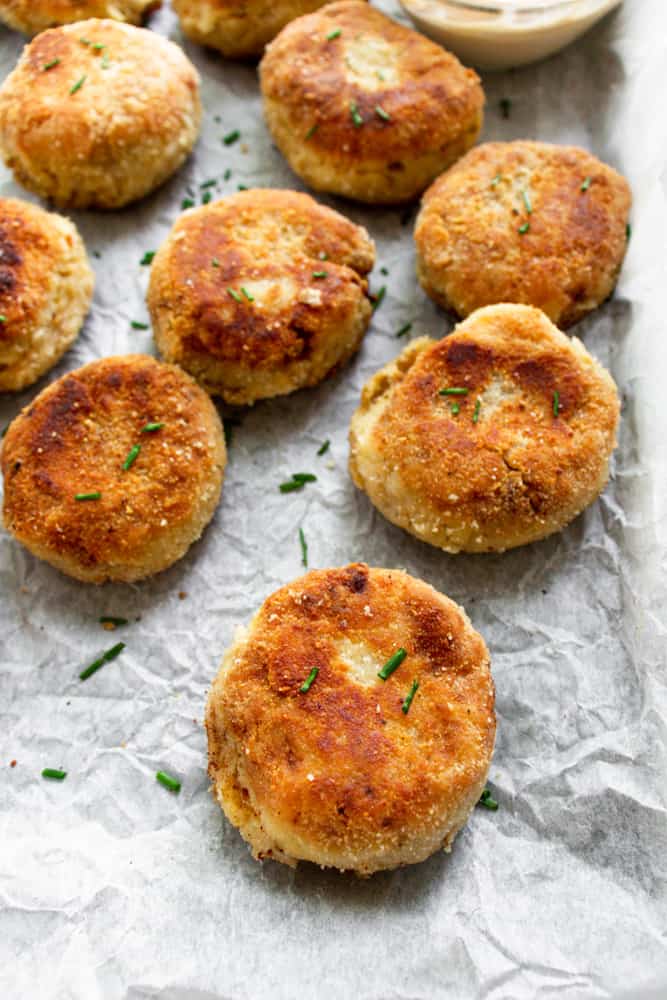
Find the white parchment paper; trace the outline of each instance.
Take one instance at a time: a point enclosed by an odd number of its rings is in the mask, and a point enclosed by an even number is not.
[[[358,358],[329,384],[246,410],[234,432],[222,504],[203,540],[172,570],[137,586],[84,587],[35,561],[6,535],[0,535],[0,995],[13,1000],[310,1000],[384,1000],[667,997],[666,904],[667,855],[665,725],[666,383],[667,208],[665,191],[667,140],[667,4],[662,0],[630,0],[576,46],[540,65],[483,79],[489,102],[483,139],[525,137],[582,144],[629,175],[635,194],[630,252],[615,297],[575,330],[611,370],[624,397],[622,431],[611,482],[602,499],[557,538],[500,556],[446,556],[384,522],[347,475],[347,427],[364,381],[404,346],[394,332],[411,320],[412,335],[445,335],[450,323],[416,286],[411,230],[405,211],[364,208],[332,199],[328,202],[369,228],[379,247],[373,288],[388,287]],[[364,881],[304,865],[295,872],[274,863],[257,864],[208,794],[203,713],[207,689],[236,624],[246,621],[266,595],[301,572],[298,527],[303,528],[315,568],[360,559],[375,565],[406,568],[464,604],[490,646],[497,689],[498,743],[490,777],[499,812],[477,809],[450,855]],[[154,197],[121,213],[75,215],[98,272],[94,309],[77,344],[37,388],[0,400],[2,426],[48,381],[96,357],[152,348],[151,333],[131,329],[131,320],[146,321],[144,252],[159,247],[190,191],[215,176],[219,195],[244,185],[301,187],[273,147],[262,121],[255,67],[230,63],[185,42],[204,79],[204,135],[186,169]],[[128,645],[122,656],[82,685],[77,674],[100,652],[122,638]],[[276,486],[295,470],[316,472],[319,481],[300,493],[281,496]],[[22,47],[19,35],[1,31],[2,73],[9,72]],[[154,782],[158,767],[182,778],[182,792],[176,797]],[[165,8],[150,25],[182,43],[173,15]],[[96,621],[102,613],[133,620],[110,636]],[[63,784],[40,779],[45,765],[69,771]],[[0,194],[25,196],[2,170]],[[242,141],[227,148],[220,137],[238,127]],[[513,100],[509,121],[497,109],[503,96]],[[315,451],[327,437],[332,450],[319,459]],[[384,9],[403,18],[393,0]]]

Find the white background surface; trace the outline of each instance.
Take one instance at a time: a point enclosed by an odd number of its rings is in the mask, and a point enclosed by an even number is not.
[[[415,334],[445,335],[452,324],[416,287],[411,229],[398,210],[368,210],[332,199],[328,202],[367,226],[379,245],[374,290],[386,283],[388,292],[354,364],[321,388],[255,406],[235,429],[222,504],[203,540],[173,569],[138,586],[85,587],[38,563],[4,534],[0,541],[0,996],[30,1000],[218,1000],[363,998],[369,1000],[667,997],[665,935],[666,813],[664,604],[667,371],[665,342],[667,7],[662,0],[628,0],[580,43],[540,66],[483,78],[489,104],[483,139],[524,137],[579,143],[626,172],[634,188],[633,238],[619,288],[612,299],[575,331],[611,370],[624,398],[621,438],[612,481],[603,498],[557,538],[501,556],[445,556],[386,523],[354,488],[347,473],[347,427],[364,381],[405,345],[393,335],[408,320]],[[463,603],[490,646],[497,691],[498,743],[490,778],[500,811],[476,810],[450,856],[440,854],[422,865],[362,881],[339,873],[255,863],[208,793],[205,734],[201,724],[207,688],[233,632],[272,590],[301,573],[298,528],[303,526],[314,568],[355,560],[407,569]],[[179,176],[153,197],[116,215],[76,214],[98,275],[94,309],[76,346],[37,388],[0,400],[2,426],[49,380],[96,357],[152,348],[150,333],[131,330],[130,320],[146,321],[144,251],[156,249],[178,214],[187,189],[233,169],[218,194],[246,185],[301,187],[272,146],[262,119],[255,70],[184,45],[204,76],[205,129],[195,155]],[[128,645],[122,656],[82,685],[77,674],[100,652],[122,638]],[[295,470],[316,472],[319,481],[300,493],[282,496],[276,487]],[[20,52],[20,36],[1,32],[3,76]],[[101,613],[132,617],[133,624],[109,636],[96,622]],[[158,767],[183,779],[178,798],[155,783]],[[151,27],[182,42],[170,11],[151,20]],[[48,783],[38,776],[45,765],[68,770],[65,783]],[[226,148],[220,136],[239,127],[243,142]],[[22,195],[3,170],[0,194]],[[501,96],[514,102],[508,122],[497,111]],[[324,438],[333,440],[330,455],[315,456]]]

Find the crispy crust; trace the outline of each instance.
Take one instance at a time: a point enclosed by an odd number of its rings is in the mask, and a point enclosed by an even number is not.
[[[374,246],[365,230],[304,194],[280,190],[260,189],[238,193],[182,215],[156,256],[151,269],[148,299],[157,344],[164,357],[185,367],[209,392],[220,394],[228,403],[242,405],[318,383],[347,361],[358,348],[372,315],[365,276],[372,268],[375,256]]]
[[[324,5],[328,0],[247,0],[242,5],[236,0],[173,0],[172,6],[179,18],[184,34],[193,41],[216,49],[229,58],[246,58],[261,55],[267,43],[272,40],[285,25],[295,18],[313,11]]]
[[[270,857],[291,865],[302,859],[364,874],[422,860],[443,846],[447,850],[481,794],[489,768],[495,737],[494,695],[487,648],[461,608],[423,582],[403,573],[355,564],[344,568],[313,571],[273,594],[228,651],[209,695],[206,721],[209,744],[209,772],[219,804],[252,847],[256,857]],[[400,646],[409,655],[385,683],[376,673]],[[420,684],[408,714],[402,713],[402,704],[415,678]],[[298,690],[314,665],[320,672],[306,695]]]
[[[96,361],[57,380],[37,396],[10,425],[2,447],[5,527],[31,552],[71,576],[87,582],[133,581],[165,569],[184,554],[212,517],[219,499],[226,457],[222,425],[210,399],[185,372],[143,355],[129,355]],[[122,467],[133,445],[140,444],[141,452],[129,470]],[[76,493],[102,492],[98,501],[75,501]],[[148,422],[164,422],[164,428],[154,433],[141,433]]]
[[[412,199],[473,144],[481,128],[484,97],[478,77],[452,55],[414,31],[401,26],[364,2],[345,0],[291,22],[268,47],[259,68],[266,120],[277,144],[295,172],[314,188],[374,203],[396,203]],[[352,103],[363,120],[363,125],[354,126]],[[378,106],[391,120],[377,113]],[[339,30],[339,37],[326,37]]]
[[[486,143],[474,149],[441,177],[425,193],[415,229],[418,277],[425,291],[440,304],[464,317],[479,307],[499,302],[519,302],[541,308],[555,324],[567,328],[605,300],[614,288],[627,246],[626,227],[632,199],[627,180],[583,149],[517,140],[510,143]],[[530,229],[522,234],[518,230],[527,223]]]
[[[0,199],[0,351],[0,391],[18,391],[33,383],[56,363],[77,336],[90,306],[95,278],[88,262],[84,245],[73,223],[62,217],[17,199]]]
[[[0,0],[0,20],[12,28],[28,35],[34,35],[49,28],[90,18],[109,18],[133,24],[140,24],[147,15],[161,6],[161,0]]]
[[[198,135],[201,116],[198,74],[180,48],[152,32],[115,21],[93,19],[43,32],[26,47],[17,66],[0,88],[0,152],[18,181],[32,191],[63,206],[116,208],[144,196],[168,179],[187,158]]]
[[[450,552],[501,551],[546,537],[565,526],[599,495],[607,480],[609,458],[616,442],[619,402],[615,385],[606,370],[590,356],[580,342],[559,332],[541,312],[526,306],[502,304],[477,311],[440,343],[424,338],[412,342],[396,360],[379,371],[364,387],[360,406],[353,417],[350,430],[350,470],[354,481],[388,519],[428,543]],[[440,396],[440,388],[468,388],[468,395]],[[456,416],[451,410],[455,402],[461,409]],[[473,420],[478,399],[480,403],[477,421]],[[558,416],[553,415],[557,391]]]

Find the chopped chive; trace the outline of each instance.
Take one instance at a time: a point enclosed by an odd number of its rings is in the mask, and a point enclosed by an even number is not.
[[[317,481],[317,476],[313,474],[307,473],[297,473],[292,475],[292,479],[297,482],[304,483]]]
[[[364,124],[364,120],[358,110],[356,102],[352,101],[349,106],[350,114],[355,128],[359,128]]]
[[[327,278],[328,274],[327,272],[322,270],[323,271],[316,271],[312,272],[312,277],[315,279],[322,279]]]
[[[163,422],[149,422],[141,429],[141,433],[153,433],[158,431],[165,426]]]
[[[224,144],[228,146],[234,144],[240,137],[240,131],[237,129],[230,132],[224,136],[222,140]]]
[[[231,288],[227,288],[228,294],[238,303],[242,302],[242,298],[237,291]]]
[[[530,222],[526,222],[520,226],[518,230],[518,233],[522,235],[529,231],[530,229]]]
[[[214,257],[211,261],[211,266],[215,268],[219,268],[220,267],[220,263],[218,259]]]
[[[253,302],[254,300],[254,296],[243,286],[242,285],[241,290],[241,291],[244,296],[249,302]]]
[[[315,475],[307,473],[296,473],[298,474],[293,474],[291,480],[290,480],[279,485],[280,492],[287,493],[303,489],[306,483],[318,481]]]
[[[90,46],[92,43],[89,39],[82,37],[79,38],[80,43],[86,46]]]
[[[156,254],[156,251],[147,251],[143,256],[140,262],[140,266],[149,266],[152,262]]]
[[[322,261],[324,261],[328,260],[328,253],[325,251],[320,251],[318,254],[318,259]]]
[[[130,450],[121,468],[125,471],[129,470],[136,460],[141,450],[141,445],[135,444]]]
[[[310,127],[305,135],[305,140],[309,140],[315,133],[319,127],[319,123],[314,123]]]
[[[556,389],[553,394],[553,414],[557,417],[559,412],[560,406],[560,400],[559,393]]]
[[[100,624],[111,624],[115,626],[122,626],[128,624],[128,619],[122,617],[108,616],[102,616],[98,619]]]
[[[206,190],[202,195],[202,205],[206,205],[210,203],[212,199],[212,194],[210,190]]]
[[[75,501],[95,501],[101,499],[101,492],[97,491],[97,492],[84,493],[80,493],[75,495]]]
[[[491,792],[488,788],[483,791],[478,803],[479,804],[492,811],[496,811],[498,808],[498,803],[492,796]]]
[[[391,121],[391,115],[384,110],[380,105],[375,106],[375,111],[376,115],[384,121]]]
[[[332,31],[326,36],[326,40],[329,41],[333,40],[339,37],[342,32],[340,28],[337,28]]]
[[[149,330],[149,324],[143,322],[137,321],[131,321],[131,328],[137,330]]]
[[[459,396],[464,396],[469,393],[469,389],[464,387],[447,387],[439,390],[439,395],[446,396],[452,395]]]
[[[296,491],[300,491],[304,487],[304,483],[292,480],[291,481],[287,481],[279,485],[279,489],[281,493],[288,493]]]
[[[46,72],[58,65],[59,65],[61,61],[60,58],[55,58],[44,64],[42,68],[42,72]]]
[[[632,233],[632,227],[630,223],[626,223],[626,240],[630,240]]]
[[[67,772],[62,770],[50,768],[44,768],[41,773],[41,776],[44,778],[58,780],[63,780],[67,777]]]
[[[376,294],[370,296],[372,304],[372,309],[374,313],[380,306],[385,297],[386,293],[386,286],[381,286],[381,287]]]
[[[522,197],[527,214],[532,214],[532,206],[530,198],[528,192],[524,189],[522,192]]]
[[[303,530],[299,527],[299,539],[301,548],[302,558],[302,564],[306,569],[308,566],[308,547]]]
[[[512,101],[508,98],[502,98],[499,102],[499,106],[503,119],[509,119],[512,106]]]
[[[413,681],[410,689],[402,704],[402,709],[403,713],[407,715],[415,695],[419,687],[419,682],[415,679]]]
[[[186,210],[191,208],[195,206],[195,201],[190,198],[184,198],[181,203],[181,209]]]
[[[175,793],[179,792],[181,788],[181,782],[162,771],[158,771],[156,774],[156,780],[167,789]]]
[[[224,173],[223,178],[226,182],[227,181],[231,178],[232,172],[230,168],[227,168]]]
[[[592,180],[592,176],[587,176],[582,183],[580,189],[582,192],[587,191],[591,184]]]
[[[4,314],[0,314],[0,323],[4,324],[5,323],[7,322],[6,316]]]
[[[300,693],[307,693],[318,675],[319,671],[319,668],[313,667],[305,681],[302,684],[299,689]]]
[[[451,410],[452,414],[456,416],[460,411],[460,405],[456,402],[452,404]]]
[[[125,649],[125,643],[119,642],[104,653],[79,674],[79,677],[82,681],[87,679],[105,664],[115,659]]]
[[[210,179],[206,181],[199,184],[200,190],[203,190],[215,186],[218,182],[214,179]]]
[[[380,269],[380,273],[384,276],[388,276],[389,274],[389,272],[387,268],[385,267],[381,267]]]
[[[397,331],[395,335],[398,339],[411,331],[412,327],[412,322],[408,322]]]
[[[477,399],[474,410],[473,414],[472,421],[475,425],[478,422],[481,408],[481,400]]]
[[[104,43],[97,42],[92,45],[94,50],[99,52],[105,49],[106,47]]]
[[[82,75],[72,86],[69,92],[71,96],[81,89],[87,78],[87,74]]]
[[[496,186],[501,181],[502,177],[503,176],[499,173],[491,180],[490,185],[492,188]]]
[[[407,656],[407,651],[401,647],[390,657],[379,672],[377,676],[385,682],[400,665]]]
[[[237,190],[240,191],[245,191],[249,190],[247,186],[243,184],[238,184],[237,186]]]
[[[330,448],[330,439],[326,439],[322,444],[318,450],[316,455],[320,456],[324,455]]]

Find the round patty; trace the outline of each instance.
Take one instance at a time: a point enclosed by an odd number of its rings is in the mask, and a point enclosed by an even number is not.
[[[183,365],[209,392],[219,394],[230,404],[242,405],[319,383],[348,360],[358,348],[372,315],[365,276],[374,264],[374,247],[365,230],[304,194],[289,191],[261,189],[238,193],[182,215],[156,256],[151,269],[148,301],[157,344],[165,359]]]
[[[77,336],[89,309],[94,285],[94,278],[81,237],[71,221],[26,202],[14,199],[0,199],[0,391],[18,391],[33,383],[57,362]]]
[[[90,18],[109,18],[138,25],[148,13],[160,7],[162,0],[0,0],[0,20],[10,27],[29,35],[34,35],[49,28]]]
[[[631,202],[630,188],[622,176],[583,149],[524,141],[484,144],[475,148],[443,175],[425,193],[415,229],[418,277],[428,295],[463,318],[481,306],[502,302],[518,302],[541,308],[560,328],[570,326],[604,301],[614,288],[627,246],[627,225]]]
[[[188,157],[199,132],[201,114],[198,74],[180,48],[152,32],[115,21],[93,19],[43,32],[25,48],[17,66],[0,87],[0,152],[20,184],[61,206],[117,208],[146,195],[170,177]]]
[[[350,430],[350,471],[356,484],[389,520],[426,542],[450,552],[501,551],[540,539],[564,527],[600,494],[608,478],[608,461],[616,442],[620,403],[611,377],[577,340],[558,331],[541,311],[522,305],[503,304],[478,310],[439,343],[423,337],[410,344],[396,360],[379,371],[364,387],[360,406],[353,417]]]
[[[246,0],[242,5],[236,0],[173,0],[172,5],[180,20],[182,31],[193,41],[216,49],[229,58],[241,58],[261,55],[266,44],[289,22],[295,18],[317,9],[325,4],[328,0]]]
[[[396,23],[364,2],[344,0],[291,22],[268,47],[259,69],[265,116],[276,143],[294,171],[312,188],[372,203],[398,203],[415,197],[442,171],[472,146],[481,128],[484,97],[478,77],[442,48],[415,32]]]
[[[2,446],[5,526],[27,549],[68,575],[87,582],[134,581],[165,569],[186,553],[212,517],[220,496],[226,453],[220,420],[209,398],[186,373],[141,354],[99,360],[60,378],[43,391],[10,425]]]
[[[421,861],[440,848],[448,849],[484,789],[495,738],[494,693],[487,648],[461,608],[426,584],[402,572],[357,565],[311,572],[267,598],[248,628],[240,630],[210,691],[206,718],[209,746],[209,771],[217,801],[259,858],[270,857],[293,866],[299,859],[364,874]]]

